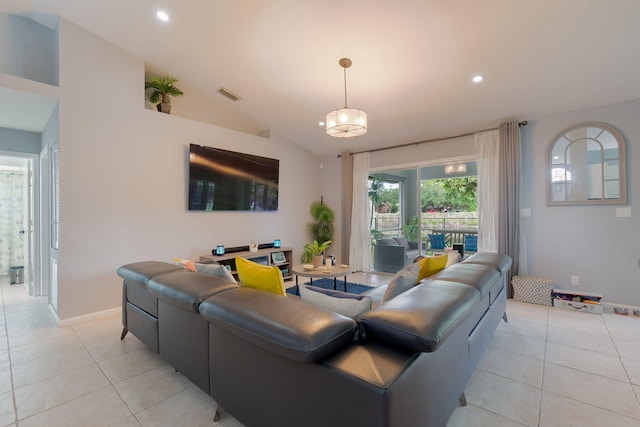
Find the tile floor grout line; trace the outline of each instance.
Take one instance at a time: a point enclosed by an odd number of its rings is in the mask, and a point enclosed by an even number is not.
[[[617,353],[618,358],[627,378],[630,387],[636,403],[640,408],[640,397],[636,391],[634,384],[629,373],[629,372],[622,359],[623,359],[617,344],[615,339],[614,341],[611,331],[607,323],[603,318],[603,322],[608,332],[614,347]]]
[[[542,378],[540,384],[540,393],[538,402],[537,421],[537,426],[541,427],[542,411],[542,395],[544,392],[545,371],[545,367],[547,362],[546,358],[547,356],[547,343],[549,336],[550,307],[547,307],[546,312],[546,323],[545,334],[543,344],[543,354],[541,374]]]
[[[5,339],[7,346],[7,356],[9,364],[8,369],[9,369],[10,383],[12,396],[12,400],[14,413],[14,420],[16,427],[20,426],[19,425],[17,406],[15,393],[15,389],[13,373],[13,367],[11,355],[11,349],[9,343],[7,318],[6,317],[6,312],[4,298],[4,293],[5,283],[0,284],[0,295],[2,299],[2,312],[4,323],[5,335]]]
[[[614,415],[624,417],[635,422],[639,421],[640,418],[635,418],[620,412],[614,411],[603,405],[602,406],[598,404],[589,403],[570,397],[550,391],[545,391],[548,393],[558,397],[576,402],[586,406],[589,406],[603,410]],[[543,425],[539,427],[544,427]]]
[[[467,403],[467,406],[472,406],[481,410],[484,411],[488,412],[502,418],[506,419],[515,423],[523,426],[527,426],[527,425],[506,415],[501,414],[490,409],[485,408],[481,406],[476,405],[472,403]]]

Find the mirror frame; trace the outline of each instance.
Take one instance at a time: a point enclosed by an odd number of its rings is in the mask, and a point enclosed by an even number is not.
[[[627,204],[626,148],[625,140],[621,133],[612,126],[605,123],[597,122],[585,122],[574,125],[565,129],[555,136],[547,148],[546,157],[546,193],[548,206],[564,206],[587,205],[610,205]],[[553,161],[552,157],[553,149],[559,139],[569,132],[585,127],[596,127],[604,130],[613,135],[617,142],[618,146],[619,175],[620,189],[620,197],[613,199],[578,200],[564,201],[556,201],[552,200],[553,186],[551,174],[553,166]]]

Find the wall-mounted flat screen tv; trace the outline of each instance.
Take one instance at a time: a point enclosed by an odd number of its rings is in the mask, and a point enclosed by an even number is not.
[[[278,211],[279,160],[194,144],[190,144],[189,159],[189,192],[188,209],[196,211]]]

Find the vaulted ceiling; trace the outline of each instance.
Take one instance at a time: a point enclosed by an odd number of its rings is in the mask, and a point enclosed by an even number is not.
[[[492,127],[507,119],[532,120],[549,114],[640,98],[640,47],[640,0],[327,0],[11,0],[0,6],[1,11],[12,13],[43,13],[61,16],[145,60],[149,70],[176,76],[185,87],[193,88],[237,118],[235,127],[248,131],[271,130],[319,155],[406,143]],[[349,56],[354,64],[347,72],[348,106],[365,110],[369,117],[369,130],[364,136],[347,139],[330,138],[318,124],[327,112],[343,106],[343,74],[337,60]],[[223,86],[243,97],[234,103],[217,92]],[[161,8],[171,16],[168,22],[159,22],[154,14]],[[484,75],[484,81],[475,85],[471,80],[474,75]]]

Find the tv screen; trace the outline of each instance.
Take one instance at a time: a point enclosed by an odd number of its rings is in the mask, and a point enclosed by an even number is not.
[[[189,161],[189,192],[188,209],[196,211],[277,211],[278,204],[279,160],[194,144],[190,144]]]

